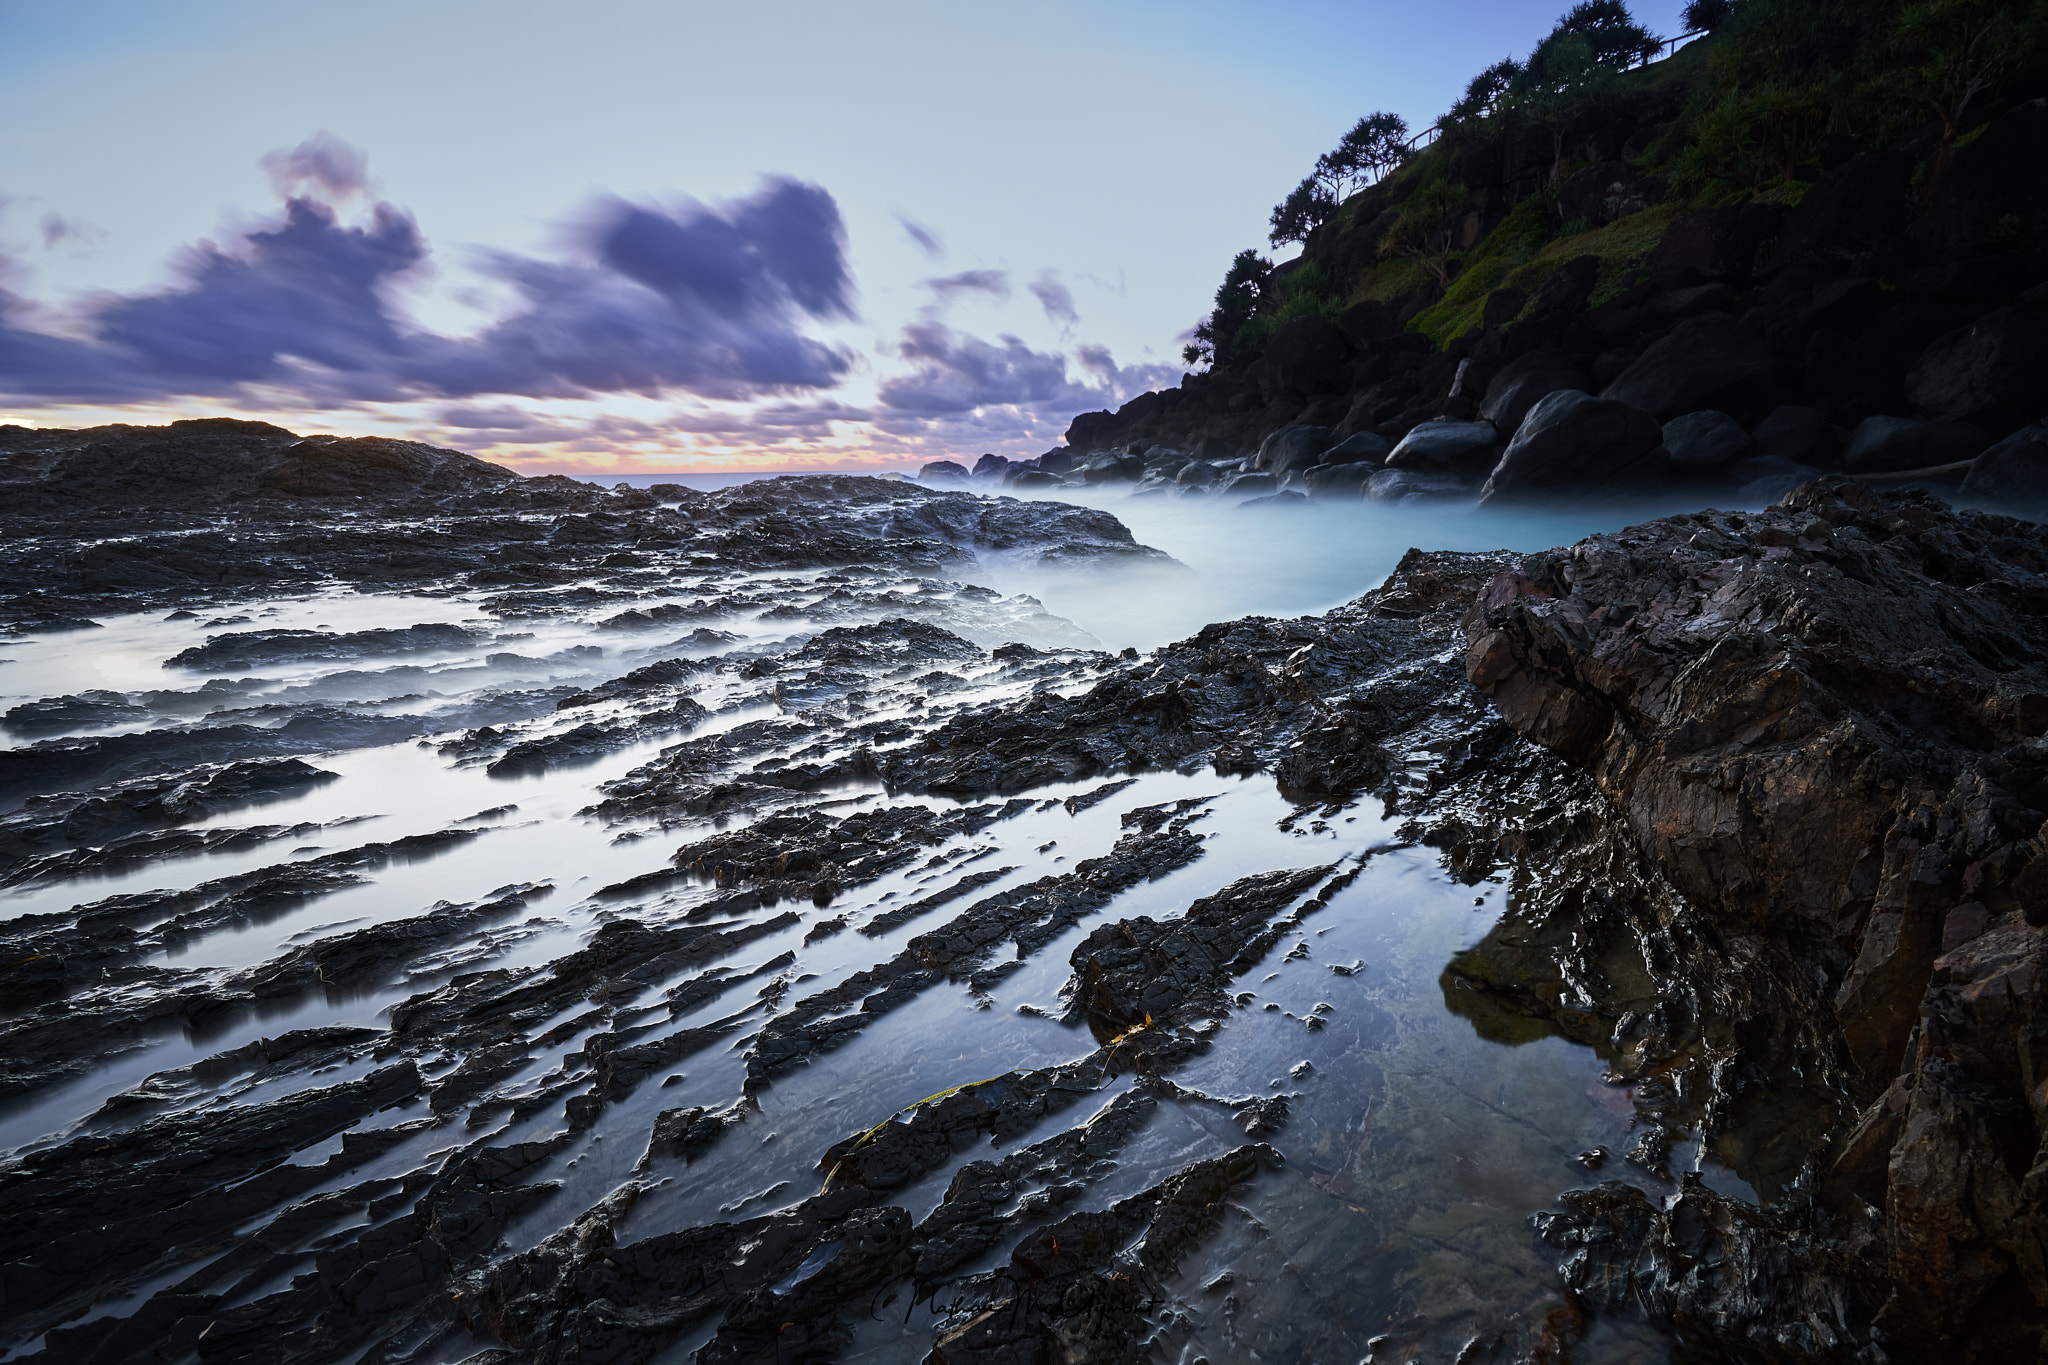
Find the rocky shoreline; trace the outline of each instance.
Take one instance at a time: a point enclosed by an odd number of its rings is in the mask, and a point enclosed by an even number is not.
[[[0,924],[0,1017],[12,1151],[0,1160],[5,1344],[34,1361],[699,1361],[1269,1358],[2003,1360],[2038,1350],[2048,1318],[2048,1133],[2033,1019],[2048,932],[2048,531],[1838,479],[1804,483],[1768,510],[1667,517],[1541,554],[1410,553],[1385,585],[1316,617],[1225,621],[1143,655],[1104,651],[1037,603],[973,585],[980,568],[1010,558],[1171,568],[1104,513],[861,478],[775,479],[713,494],[504,479],[458,453],[364,447],[311,491],[277,473],[311,457],[289,433],[201,423],[239,497],[176,506],[136,436],[15,447],[5,610],[20,671],[107,630],[166,684],[36,697],[9,710],[0,860],[16,913]],[[350,755],[375,755],[430,793],[410,807]]]

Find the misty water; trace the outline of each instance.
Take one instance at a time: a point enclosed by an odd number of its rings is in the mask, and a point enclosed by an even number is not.
[[[650,1183],[619,1238],[760,1213],[817,1192],[825,1148],[933,1094],[1008,1071],[1088,1057],[1098,1040],[1057,1020],[1072,946],[1105,917],[1170,916],[1240,875],[1322,864],[1363,871],[1231,986],[1240,1004],[1175,1082],[1212,1099],[1288,1096],[1289,1122],[1267,1138],[1285,1163],[1257,1178],[1170,1286],[1188,1344],[1181,1359],[1358,1360],[1381,1335],[1380,1361],[1433,1352],[1460,1324],[1571,1313],[1526,1221],[1570,1187],[1617,1177],[1664,1195],[1671,1187],[1618,1162],[1590,1177],[1575,1155],[1628,1147],[1632,1101],[1591,1051],[1550,1036],[1514,1046],[1486,1040],[1446,1005],[1442,969],[1504,911],[1505,887],[1458,883],[1371,798],[1321,812],[1284,801],[1270,777],[1161,772],[1074,813],[1060,803],[1103,780],[1029,790],[1032,807],[868,884],[708,966],[743,973],[791,955],[759,992],[750,986],[674,1016],[678,1030],[731,1018],[733,1041],[698,1051],[605,1111],[544,1173],[560,1190],[511,1228],[513,1250],[540,1241],[630,1178]],[[282,724],[307,698],[363,715],[424,715],[423,738],[303,756],[333,780],[189,828],[267,830],[222,851],[129,863],[0,889],[0,917],[35,915],[140,892],[176,891],[362,844],[458,828],[482,833],[421,861],[387,863],[365,882],[176,943],[155,964],[186,969],[250,967],[310,941],[532,883],[531,908],[368,989],[297,997],[210,1030],[174,1028],[76,1078],[0,1105],[0,1150],[39,1148],[111,1122],[101,1106],[153,1076],[260,1038],[332,1023],[384,1028],[394,1005],[460,973],[558,959],[611,919],[686,916],[713,888],[687,883],[624,899],[595,892],[666,867],[675,846],[706,834],[589,814],[601,791],[682,737],[656,734],[580,765],[503,777],[441,745],[490,716],[493,698],[587,687],[652,662],[802,638],[822,622],[737,615],[713,623],[739,639],[709,646],[599,629],[585,610],[509,617],[477,590],[426,595],[342,593],[280,600],[190,618],[106,617],[97,632],[12,638],[0,645],[0,707],[100,691],[136,698],[205,682],[163,661],[228,630],[465,624],[493,641],[469,651],[277,665],[244,674],[204,723]],[[1000,598],[907,579],[897,591],[946,599],[934,621],[981,644],[1152,649],[1219,619],[1318,612],[1377,585],[1407,549],[1542,549],[1664,509],[1588,506],[1506,516],[1352,503],[1252,509],[1088,495],[1186,568],[1058,574],[994,563],[978,579]],[[855,925],[926,890],[941,858],[1012,868],[988,894],[1106,852],[1127,810],[1203,798],[1204,858],[1123,894],[985,990],[939,986],[759,1094],[759,1111],[689,1167],[636,1172],[657,1113],[683,1106],[726,1107],[741,1097],[741,1050],[774,1011],[888,958],[926,925],[813,935],[828,915]],[[1246,1139],[1228,1108],[1196,1099],[1166,1104],[1064,1210],[1102,1206]],[[560,1104],[531,1116],[414,1135],[349,1178],[419,1169],[463,1141],[530,1141],[563,1128]],[[894,1301],[862,1325],[855,1360],[918,1360],[930,1346],[935,1305]],[[692,737],[782,714],[759,683],[722,671],[697,696],[711,712]],[[180,1103],[235,1106],[368,1072],[370,1061],[245,1087],[229,1079]],[[1603,1322],[1577,1349],[1576,1360],[1664,1360],[1670,1347],[1646,1329]],[[540,1092],[593,1032],[638,1022],[643,1010],[569,1029],[506,1088]],[[144,717],[37,734],[36,739],[193,725],[202,717],[141,702]],[[831,588],[822,572],[722,578],[793,601]],[[923,1219],[970,1153],[889,1197]],[[603,602],[603,613],[700,597],[702,584],[672,581]],[[504,723],[528,737],[563,731],[594,716],[535,708]],[[1750,1193],[1693,1145],[1673,1158],[1730,1193]],[[967,668],[965,703],[1020,696],[1018,688]],[[897,801],[877,783],[831,793],[843,810]],[[94,1306],[89,1316],[127,1313],[175,1276]],[[429,1358],[456,1362],[489,1342],[446,1341]],[[663,1357],[680,1361],[717,1326],[714,1319]],[[1019,1147],[1088,1116],[1051,1117]],[[1131,1084],[1104,1072],[1100,1105]],[[317,1164],[340,1139],[294,1157]],[[372,1124],[420,1118],[403,1105]],[[1431,755],[1400,756],[1419,774]]]

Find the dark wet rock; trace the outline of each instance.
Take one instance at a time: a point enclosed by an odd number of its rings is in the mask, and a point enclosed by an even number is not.
[[[1653,276],[1666,281],[1703,278],[1720,281],[1744,281],[1756,267],[1758,253],[1776,233],[1786,211],[1780,204],[1751,203],[1689,212],[1671,221],[1649,261]]]
[[[1804,466],[1825,469],[1831,466],[1839,454],[1842,441],[1838,432],[1817,409],[1793,405],[1781,405],[1770,412],[1751,434],[1756,456],[1787,460]]]
[[[421,733],[426,727],[419,717],[370,715],[316,707],[278,727],[235,725],[142,731],[81,740],[52,740],[0,753],[0,798],[58,791],[83,783],[141,781],[144,774],[205,763],[237,764],[271,756],[316,753],[330,749],[391,742]]]
[[[1192,1246],[1216,1226],[1224,1197],[1273,1159],[1268,1148],[1249,1145],[1193,1165],[1159,1185],[1101,1211],[1073,1213],[1035,1233],[1014,1250],[1008,1266],[977,1278],[979,1293],[959,1310],[961,1324],[942,1334],[934,1352],[955,1365],[984,1365],[1047,1358],[1057,1349],[1080,1359],[1131,1359],[1148,1329],[1143,1312],[1160,1281],[1173,1273]]]
[[[1496,429],[1489,421],[1468,422],[1439,420],[1422,423],[1411,429],[1391,451],[1383,462],[1388,469],[1446,472],[1468,481],[1492,470],[1497,458]]]
[[[1925,469],[1943,466],[1974,458],[1990,444],[1991,438],[1983,429],[1961,423],[1944,423],[1896,417],[1872,416],[1858,424],[1843,455],[1843,469],[1853,473],[1880,473]]]
[[[1914,363],[1906,378],[1906,393],[1920,413],[1938,422],[1971,423],[1999,433],[2048,416],[2048,396],[2042,385],[2048,373],[2048,316],[2032,310],[2007,307],[1995,309],[1968,325],[1935,339]]]
[[[380,589],[460,576],[470,583],[528,587],[563,584],[585,574],[695,559],[744,569],[884,564],[923,573],[967,566],[989,553],[1060,561],[1124,555],[1166,563],[1105,513],[1059,504],[993,500],[909,481],[851,476],[796,476],[759,481],[709,494],[678,488],[664,500],[640,490],[607,490],[560,476],[527,479],[448,451],[447,473],[416,484],[400,479],[348,497],[260,494],[242,475],[281,454],[299,438],[259,423],[180,423],[168,428],[103,428],[71,433],[7,429],[0,441],[40,449],[11,459],[10,503],[0,562],[12,595],[0,599],[0,621],[27,624],[99,611],[184,606],[201,597],[347,584]],[[118,533],[39,543],[52,518],[97,517],[105,506],[122,509]],[[330,455],[360,462],[409,443],[333,441]],[[126,473],[95,474],[102,446]]]
[[[662,711],[640,714],[632,723],[609,726],[588,722],[560,732],[512,744],[486,768],[493,776],[535,772],[592,761],[616,750],[660,734],[686,731],[696,728],[710,714],[699,702],[684,696]]]
[[[24,735],[49,734],[68,730],[137,722],[149,716],[148,708],[130,703],[124,694],[105,690],[93,690],[81,694],[50,698],[19,704],[9,709],[2,718],[9,732]]]
[[[965,483],[970,476],[968,469],[956,461],[941,460],[927,463],[919,469],[919,477],[921,481],[929,483]]]
[[[10,869],[33,856],[71,847],[101,844],[142,831],[201,820],[210,816],[298,793],[311,785],[332,780],[334,775],[294,757],[242,762],[139,779],[94,791],[32,797],[13,814],[0,819],[0,869]]]
[[[1822,480],[1763,513],[1673,517],[1524,562],[1495,580],[1469,622],[1468,672],[1513,726],[1591,772],[1658,868],[1726,927],[1777,933],[1811,961],[1866,1098],[1891,1090],[1845,1147],[1843,1177],[1884,1196],[1887,1284],[1869,1286],[1885,1331],[1921,1343],[1966,1334],[1988,1351],[2014,1331],[2039,1332],[2038,1311],[1992,1289],[2008,1266],[2027,1264],[2035,1216],[2017,1194],[1969,1195],[2038,1144],[2043,1119],[2027,1108],[2029,1064],[2002,1039],[2023,1015],[2002,1004],[1989,1016],[1973,1000],[2008,993],[2036,949],[2028,927],[2048,785],[2035,741],[2048,727],[2048,546],[2036,524],[1948,509],[1923,494],[1874,495],[1852,484]]]
[[[1430,502],[1470,497],[1475,491],[1471,481],[1445,471],[1381,469],[1373,472],[1360,489],[1362,497],[1372,501],[1400,504]]]
[[[400,629],[377,629],[338,635],[314,630],[278,630],[234,633],[210,637],[205,645],[191,647],[165,661],[166,668],[242,672],[284,662],[343,660],[371,656],[457,651],[472,648],[481,641],[471,632],[453,624],[431,623]]]
[[[1689,1176],[1677,1201],[1660,1208],[1638,1188],[1613,1182],[1562,1196],[1563,1212],[1539,1214],[1533,1220],[1543,1241],[1554,1250],[1572,1290],[1603,1310],[1637,1309],[1696,1338],[1741,1348],[1761,1359],[1877,1362],[1889,1358],[1870,1342],[1872,1268],[1785,1219],[1718,1195]]]
[[[1284,322],[1266,343],[1261,368],[1262,387],[1272,394],[1315,394],[1338,386],[1353,353],[1343,331],[1328,318],[1313,314]]]
[[[1180,918],[1161,922],[1143,916],[1095,928],[1074,951],[1070,1014],[1087,1019],[1099,1037],[1112,1038],[1135,1027],[1162,1027],[1182,1022],[1189,1010],[1227,1010],[1221,984],[1249,969],[1277,941],[1284,928],[1273,923],[1274,916],[1335,869],[1324,867],[1268,873],[1240,880],[1192,904]]]
[[[1775,385],[1775,367],[1767,341],[1726,315],[1710,315],[1688,320],[1651,346],[1599,395],[1648,412],[1660,421],[1702,409],[1719,409],[1746,423],[1759,419],[1769,408]]]
[[[1014,942],[1020,959],[1105,905],[1117,893],[1168,874],[1202,856],[1201,840],[1185,831],[1191,816],[1183,816],[1162,831],[1127,834],[1104,856],[1079,862],[1072,871],[1050,876],[972,904],[947,923],[915,937],[890,961],[853,974],[836,987],[816,993],[763,1028],[748,1059],[747,1092],[751,1095],[774,1076],[848,1042],[871,1023],[944,979],[971,975],[999,943]]]
[[[421,1079],[408,1060],[355,1080],[257,1105],[146,1121],[116,1138],[96,1134],[0,1163],[0,1207],[7,1211],[0,1249],[8,1270],[4,1325],[15,1330],[44,1330],[73,1315],[101,1295],[179,1263],[230,1234],[239,1224],[280,1198],[308,1191],[378,1153],[376,1141],[348,1145],[322,1165],[279,1165],[289,1153],[348,1129],[388,1105],[417,1094]],[[77,1227],[78,1213],[88,1210],[89,1226]]]
[[[1568,488],[1604,485],[1626,477],[1629,470],[1659,450],[1662,429],[1649,411],[1608,397],[1597,399],[1579,390],[1558,390],[1531,409],[1481,491],[1482,505],[1544,496]]]
[[[1497,372],[1488,384],[1479,412],[1479,417],[1492,423],[1502,439],[1512,439],[1531,408],[1548,395],[1561,390],[1585,390],[1588,386],[1585,374],[1570,354],[1552,349],[1538,349],[1511,361]]]
[[[2048,507],[2048,426],[2037,425],[2023,429],[1978,455],[1960,490],[1964,498],[2004,510],[2036,515]]]
[[[1662,445],[1669,452],[1674,473],[1696,473],[1711,472],[1740,459],[1752,449],[1751,437],[1728,414],[1702,410],[1665,422],[1662,428]]]
[[[1120,450],[1100,452],[1093,455],[1076,471],[1084,483],[1091,484],[1134,481],[1144,476],[1143,457]]]
[[[1319,464],[1335,466],[1383,464],[1394,445],[1384,437],[1372,431],[1358,431],[1346,437],[1323,452],[1319,458]]]
[[[1304,483],[1309,497],[1324,498],[1356,498],[1360,496],[1365,485],[1379,470],[1374,462],[1360,461],[1353,463],[1327,465],[1308,470],[1304,476]]]
[[[1300,424],[1281,428],[1264,439],[1251,459],[1249,469],[1278,475],[1301,470],[1322,462],[1322,454],[1330,447],[1333,433],[1329,427]]]

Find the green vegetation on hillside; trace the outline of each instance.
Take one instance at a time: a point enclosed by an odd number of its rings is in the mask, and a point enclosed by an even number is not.
[[[2048,69],[2048,0],[1692,0],[1684,17],[1696,36],[1670,56],[1618,0],[1581,0],[1524,60],[1499,62],[1478,74],[1437,125],[1435,142],[1411,152],[1401,120],[1387,113],[1363,118],[1273,213],[1272,243],[1303,242],[1305,264],[1263,276],[1248,309],[1242,287],[1199,325],[1187,361],[1226,364],[1253,356],[1286,320],[1369,298],[1394,305],[1408,326],[1442,344],[1481,327],[1489,295],[1504,288],[1535,296],[1559,264],[1585,255],[1599,259],[1595,303],[1640,280],[1662,230],[1684,210],[1756,199],[1794,204],[1827,169],[1863,152],[1916,136],[1942,156],[1969,137],[1997,100],[2030,88]],[[1565,201],[1573,173],[1618,154],[1647,189],[1647,206],[1589,216]],[[1613,144],[1615,128],[1647,131],[1624,149]],[[1248,251],[1235,261],[1225,289],[1245,275]]]

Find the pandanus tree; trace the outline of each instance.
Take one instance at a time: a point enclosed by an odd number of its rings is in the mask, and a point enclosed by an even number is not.
[[[1611,96],[1616,78],[1623,71],[1657,54],[1662,42],[1632,18],[1622,0],[1582,0],[1545,36],[1512,80],[1502,101],[1530,123],[1549,132],[1552,142],[1551,186],[1561,178],[1570,135],[1586,123]]]
[[[1408,155],[1408,127],[1399,115],[1382,111],[1363,116],[1330,153],[1322,154],[1311,173],[1272,211],[1269,240],[1276,247],[1292,242],[1306,242],[1308,235],[1333,215],[1346,197],[1373,183],[1401,165]]]
[[[1183,361],[1190,365],[1211,361],[1226,361],[1229,357],[1233,339],[1256,312],[1269,285],[1273,269],[1272,263],[1248,248],[1235,257],[1215,295],[1213,311],[1193,328],[1194,340],[1183,349]]]

